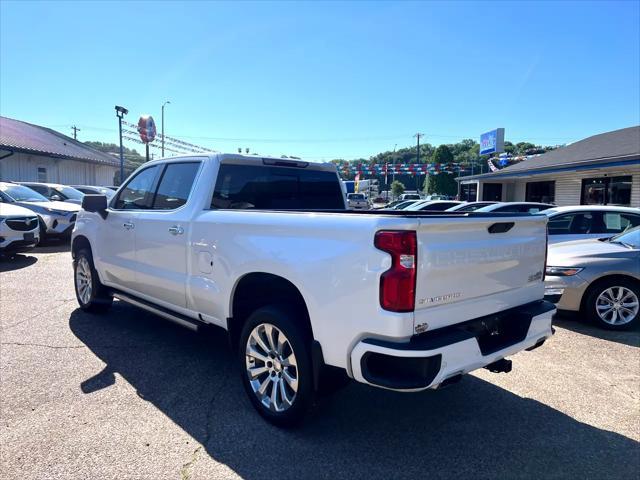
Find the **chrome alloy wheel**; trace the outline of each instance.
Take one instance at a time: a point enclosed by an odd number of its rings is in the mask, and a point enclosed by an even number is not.
[[[639,299],[633,291],[625,287],[619,286],[613,286],[603,291],[598,297],[596,301],[596,310],[599,317],[608,324],[613,325],[621,325],[626,324],[633,320],[638,314],[640,307]]]
[[[75,276],[76,274],[76,288],[79,299],[85,305],[89,303],[91,299],[92,289],[92,274],[90,265],[86,257],[80,256],[77,262]]]
[[[274,412],[282,412],[293,406],[298,390],[298,372],[296,358],[290,343],[284,333],[275,326],[268,323],[263,323],[256,326],[248,337],[245,354],[246,373],[253,391],[259,400],[265,407]]]

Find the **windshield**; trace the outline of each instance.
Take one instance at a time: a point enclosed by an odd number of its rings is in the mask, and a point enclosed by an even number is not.
[[[364,200],[364,195],[362,194],[349,194],[348,197],[348,199],[353,200]]]
[[[83,196],[83,193],[79,191],[74,188],[66,186],[59,186],[53,188],[62,195],[65,199],[82,200]]]
[[[50,201],[40,194],[29,188],[21,185],[0,185],[0,190],[3,192],[15,201]]]
[[[639,226],[626,231],[612,237],[611,236],[610,242],[623,244],[631,246],[635,248],[640,248],[640,226]]]

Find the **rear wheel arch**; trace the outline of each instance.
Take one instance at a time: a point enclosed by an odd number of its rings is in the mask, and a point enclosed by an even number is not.
[[[258,309],[270,305],[276,305],[294,313],[297,320],[311,343],[314,337],[307,305],[299,289],[291,282],[282,276],[261,272],[254,272],[245,275],[238,280],[232,294],[230,316],[226,323],[232,346],[236,348],[244,324],[251,314]]]

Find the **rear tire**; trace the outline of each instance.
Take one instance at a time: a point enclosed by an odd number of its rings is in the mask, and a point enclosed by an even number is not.
[[[624,330],[632,328],[640,322],[640,288],[637,282],[630,279],[620,278],[611,278],[598,283],[593,287],[587,297],[584,307],[584,312],[591,322],[603,328],[611,330]]]
[[[267,306],[258,309],[251,314],[243,326],[239,341],[238,358],[243,386],[252,404],[261,416],[274,425],[281,427],[290,427],[300,422],[313,404],[314,396],[310,341],[308,333],[301,327],[295,312],[289,312],[285,307]]]
[[[93,313],[99,313],[107,311],[112,306],[113,298],[109,293],[106,287],[100,283],[93,261],[91,252],[87,249],[80,249],[76,254],[73,262],[74,272],[74,281],[76,297],[79,305],[82,310]]]

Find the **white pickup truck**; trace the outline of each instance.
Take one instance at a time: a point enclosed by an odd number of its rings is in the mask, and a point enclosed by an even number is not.
[[[485,367],[493,371],[509,371],[512,363],[504,357],[539,346],[552,335],[553,304],[543,301],[546,246],[546,219],[545,215],[391,211],[348,211],[334,165],[230,154],[213,154],[149,161],[132,174],[109,203],[102,195],[86,195],[73,232],[72,250],[77,300],[84,311],[104,312],[116,297],[195,330],[209,324],[226,329],[235,348],[245,390],[258,412],[274,424],[289,425],[301,419],[326,381],[339,373],[366,384],[401,391],[416,391],[448,385],[472,370]]]

